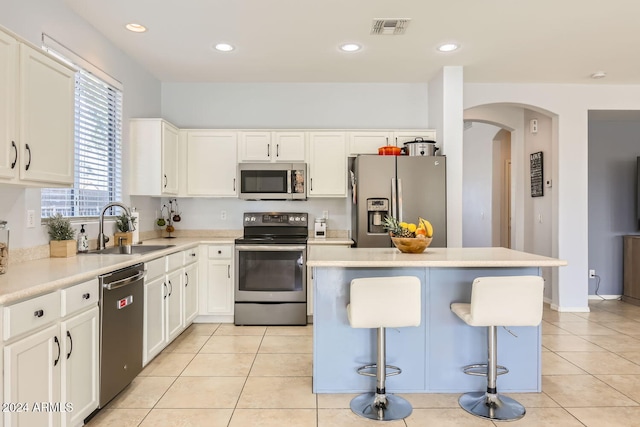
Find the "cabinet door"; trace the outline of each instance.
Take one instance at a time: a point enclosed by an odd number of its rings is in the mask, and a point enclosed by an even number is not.
[[[233,298],[234,286],[232,276],[232,268],[231,261],[209,260],[207,267],[206,293],[201,299],[201,307],[200,314],[206,315],[219,314],[229,315],[233,314]]]
[[[378,148],[384,146],[391,145],[395,145],[395,140],[391,138],[391,133],[379,131],[369,132],[361,131],[363,132],[349,132],[349,156],[355,156],[361,154],[378,154]]]
[[[236,186],[237,166],[237,132],[192,131],[188,133],[187,140],[187,193],[191,196],[237,196]]]
[[[250,132],[240,132],[240,138],[239,145],[240,150],[239,162],[266,162],[270,161],[275,152],[275,148],[272,143],[271,138],[271,132],[252,131]]]
[[[185,267],[183,280],[184,284],[184,327],[188,326],[198,314],[198,287],[199,283],[198,276],[198,262]]]
[[[0,178],[14,178],[19,167],[17,163],[18,155],[18,142],[16,133],[17,129],[16,122],[17,96],[18,44],[16,40],[0,31]]]
[[[274,132],[274,138],[275,150],[272,150],[272,159],[277,162],[305,162],[305,132]]]
[[[162,124],[162,170],[163,174],[162,179],[162,194],[173,195],[178,194],[178,163],[179,159],[178,144],[178,129],[163,121]]]
[[[62,385],[61,402],[69,402],[73,404],[73,411],[63,413],[62,422],[63,427],[69,427],[82,425],[84,419],[98,407],[99,355],[98,351],[99,345],[99,331],[98,327],[99,309],[95,305],[93,308],[62,322],[61,333],[63,345],[62,357],[65,362],[62,367]]]
[[[309,174],[310,180],[308,188],[308,197],[346,197],[347,187],[347,162],[345,132],[313,132],[309,134]]]
[[[143,365],[146,365],[157,354],[164,348],[166,342],[165,327],[165,299],[168,294],[168,288],[165,282],[165,275],[145,284],[143,338]]]
[[[34,411],[34,403],[45,402],[60,402],[60,388],[61,368],[64,355],[62,351],[59,325],[56,324],[5,347],[4,352],[4,402],[29,405],[29,412],[5,412],[4,416],[5,426],[9,427],[56,426],[60,426],[60,412],[50,411]]]
[[[20,45],[20,155],[20,179],[55,184],[73,184],[74,158],[74,116],[75,76],[74,72],[40,52],[26,45]]]
[[[399,147],[403,147],[405,142],[409,142],[414,141],[419,138],[426,141],[427,140],[436,141],[436,130],[425,129],[423,130],[417,130],[399,131],[393,132],[393,137],[395,144]]]
[[[166,310],[167,340],[167,344],[170,342],[182,332],[183,328],[183,289],[182,280],[183,270],[179,269],[167,275],[168,294],[165,300],[167,305]]]

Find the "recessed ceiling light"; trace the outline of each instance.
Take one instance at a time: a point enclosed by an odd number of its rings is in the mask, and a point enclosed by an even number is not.
[[[357,44],[353,43],[347,43],[340,46],[340,49],[345,52],[355,52],[361,49],[361,46]]]
[[[457,50],[459,47],[459,45],[455,43],[446,43],[439,46],[438,49],[441,52],[449,52]]]
[[[216,50],[224,52],[228,52],[234,50],[234,46],[231,45],[226,43],[219,43],[214,46],[214,47]]]
[[[596,71],[598,72],[594,72],[591,76],[591,78],[596,79],[601,79],[605,77],[606,77],[606,72],[602,71]]]
[[[147,30],[147,28],[143,25],[135,23],[129,23],[125,25],[126,29],[130,31],[139,33],[146,32]]]

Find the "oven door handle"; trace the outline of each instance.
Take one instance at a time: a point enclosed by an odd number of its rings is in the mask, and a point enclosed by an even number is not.
[[[260,244],[255,245],[236,245],[235,247],[236,251],[290,251],[298,251],[307,249],[305,245],[282,245]]]

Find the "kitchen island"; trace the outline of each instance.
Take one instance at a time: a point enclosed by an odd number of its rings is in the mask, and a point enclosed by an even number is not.
[[[387,329],[387,363],[402,368],[402,374],[387,378],[387,387],[390,392],[417,393],[459,393],[469,391],[483,391],[486,387],[486,378],[466,375],[461,371],[464,365],[487,362],[486,328],[475,328],[467,325],[451,312],[449,307],[452,302],[470,302],[472,279],[481,276],[540,275],[542,267],[557,267],[566,265],[566,261],[503,248],[428,248],[423,254],[404,254],[393,248],[359,248],[332,247],[309,249],[307,266],[313,268],[314,302],[313,393],[354,393],[375,390],[375,378],[357,375],[356,367],[375,362],[376,346],[376,329],[351,329],[347,318],[346,307],[349,301],[349,286],[352,279],[362,277],[387,277],[409,275],[420,277],[422,288],[422,321],[419,327]],[[516,337],[499,327],[498,340],[498,363],[507,367],[511,372],[498,378],[498,389],[504,392],[539,392],[541,388],[541,327],[509,327]]]

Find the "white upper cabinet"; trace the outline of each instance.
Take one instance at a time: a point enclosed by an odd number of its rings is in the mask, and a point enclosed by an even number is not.
[[[19,166],[17,162],[18,158],[18,145],[16,122],[17,81],[18,59],[18,41],[4,33],[0,32],[0,178],[10,179],[16,177]]]
[[[74,115],[75,71],[42,51],[24,43],[0,30],[0,181],[35,186],[67,186],[73,184],[74,158]]]
[[[417,139],[421,139],[425,141],[436,141],[436,131],[431,129],[424,129],[420,130],[413,130],[393,131],[393,138],[394,144],[391,144],[402,148],[405,142],[409,142],[414,141]]]
[[[239,156],[240,162],[304,162],[305,158],[305,132],[287,131],[241,131],[239,134]]]
[[[188,131],[186,139],[187,143],[187,196],[208,196],[237,197],[236,185],[237,167],[237,132],[229,131],[195,131]]]
[[[176,127],[162,119],[130,119],[130,141],[132,162],[130,194],[135,195],[161,196],[166,195],[177,195],[179,182],[178,131]]]
[[[309,184],[308,185],[308,197],[346,197],[347,191],[347,159],[346,136],[346,132],[335,132],[328,131],[324,132],[309,132],[308,149],[309,158],[308,167]]]
[[[349,148],[349,156],[355,156],[361,154],[378,154],[378,148],[389,145],[395,145],[395,141],[392,136],[393,133],[388,131],[353,131],[348,132]]]

